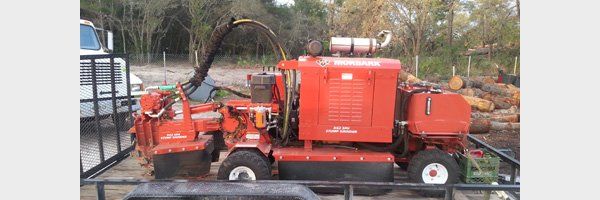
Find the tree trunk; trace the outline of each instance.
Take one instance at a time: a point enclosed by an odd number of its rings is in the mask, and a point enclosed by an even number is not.
[[[471,122],[470,126],[469,131],[471,134],[482,133],[487,133],[490,131],[491,125],[491,121],[486,119],[472,119]]]
[[[505,87],[495,84],[485,84],[480,88],[484,91],[489,92],[495,95],[498,95],[506,97],[517,97],[514,95],[518,95],[520,93],[519,91],[511,90]]]
[[[511,108],[507,109],[501,109],[495,110],[494,109],[493,114],[518,114],[519,112],[519,108],[518,110],[517,106],[512,106]]]
[[[520,123],[501,122],[496,122],[492,121],[491,124],[491,130],[519,130],[520,128]]]
[[[504,122],[512,122],[512,123],[521,121],[520,120],[520,115],[518,114],[499,114],[480,112],[472,112],[471,114],[471,118],[474,119],[487,119],[491,121]]]
[[[495,84],[495,80],[490,77],[474,77],[470,79],[469,79],[465,77],[456,75],[451,78],[448,82],[449,89],[454,90],[458,90],[462,88],[481,88],[483,85],[488,84]]]
[[[453,38],[453,27],[454,9],[454,0],[450,0],[448,5],[449,11],[447,18],[448,25],[447,34],[447,43],[450,48],[452,46]]]
[[[502,130],[519,130],[520,128],[520,123],[502,122],[492,121],[488,119],[474,119],[471,121],[471,125],[469,131],[474,134],[481,133],[487,133],[493,130],[497,131]]]
[[[403,70],[401,70],[399,76],[400,81],[403,82],[408,82],[410,84],[421,82],[421,80],[409,73]]]
[[[490,112],[494,110],[495,109],[495,105],[490,101],[483,99],[475,97],[466,96],[462,95],[464,98],[472,107],[484,112]]]
[[[517,16],[519,19],[520,22],[520,0],[516,0],[517,14]]]

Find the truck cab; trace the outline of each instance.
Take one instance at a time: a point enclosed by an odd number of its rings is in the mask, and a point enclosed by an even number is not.
[[[140,78],[131,73],[129,75],[131,91],[131,98],[122,98],[127,96],[127,83],[126,62],[121,58],[115,57],[113,63],[114,67],[111,71],[110,58],[95,59],[96,75],[96,80],[92,82],[92,60],[88,59],[80,59],[80,122],[85,122],[94,120],[96,115],[94,109],[94,102],[93,85],[96,85],[99,116],[102,119],[112,117],[115,124],[119,123],[120,129],[125,130],[130,128],[125,120],[130,116],[128,107],[131,103],[133,113],[140,109],[139,103],[139,99],[135,98],[143,91],[143,84]],[[108,55],[113,48],[112,41],[112,32],[95,27],[93,23],[89,21],[80,19],[80,56],[85,55]],[[105,38],[106,44],[102,44],[98,32],[102,32],[109,37]],[[111,86],[111,73],[115,74],[115,87],[114,92]],[[117,108],[115,114],[114,112],[112,99],[113,91],[115,95]]]

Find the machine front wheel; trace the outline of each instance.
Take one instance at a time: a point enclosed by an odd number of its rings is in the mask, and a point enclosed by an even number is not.
[[[438,149],[428,150],[418,152],[411,160],[408,166],[408,175],[411,181],[419,183],[442,184],[450,184],[457,183],[458,181],[459,166],[452,156]],[[421,190],[420,193],[425,196],[434,197],[439,197],[444,195],[445,191],[431,190]]]
[[[224,160],[219,169],[217,178],[220,180],[266,180],[271,179],[271,167],[267,159],[262,155],[255,151],[249,150],[239,150],[231,154]]]

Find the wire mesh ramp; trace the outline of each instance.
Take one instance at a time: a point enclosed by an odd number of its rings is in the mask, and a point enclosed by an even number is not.
[[[131,135],[126,132],[132,125],[132,120],[131,113],[140,109],[137,100],[132,98],[130,82],[129,60],[127,55],[121,54],[105,54],[101,55],[80,55],[80,178],[85,178],[92,177],[125,158],[133,148]]]

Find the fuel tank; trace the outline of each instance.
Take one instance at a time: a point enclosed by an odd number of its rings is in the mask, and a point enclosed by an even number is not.
[[[399,89],[401,96],[406,96],[410,95],[409,100],[406,105],[406,118],[408,129],[412,134],[441,135],[451,135],[459,133],[468,133],[470,122],[471,107],[460,94],[452,93],[439,90],[429,90],[419,87],[405,87]],[[413,93],[418,90],[420,92]]]

